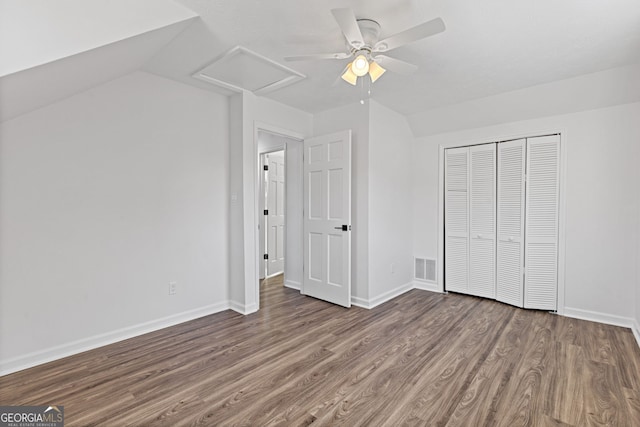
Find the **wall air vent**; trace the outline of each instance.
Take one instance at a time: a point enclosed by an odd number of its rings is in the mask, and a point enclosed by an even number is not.
[[[193,74],[194,78],[204,81],[235,92],[250,91],[257,95],[261,95],[284,87],[304,79],[306,76],[300,73],[241,46],[236,46],[219,57],[202,69]]]
[[[436,260],[432,259],[414,257],[414,278],[418,280],[422,280],[436,283]]]

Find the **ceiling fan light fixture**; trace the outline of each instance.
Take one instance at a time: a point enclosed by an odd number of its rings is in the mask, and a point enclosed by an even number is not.
[[[371,79],[371,82],[374,83],[379,78],[387,71],[373,60],[369,65],[369,75]]]
[[[348,64],[345,71],[342,75],[341,78],[345,81],[352,85],[356,86],[358,76],[352,72],[352,63],[349,64]]]
[[[365,75],[369,72],[370,67],[369,62],[364,55],[360,54],[354,60],[351,64],[350,69],[356,76],[361,77]]]

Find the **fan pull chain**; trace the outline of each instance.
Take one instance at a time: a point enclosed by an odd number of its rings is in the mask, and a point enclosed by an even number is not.
[[[367,76],[362,77],[364,78],[359,79],[361,82],[361,91],[362,95],[360,100],[360,104],[364,105],[365,103],[365,99],[370,99],[371,95],[371,79]],[[365,79],[366,81],[366,89],[365,86]]]

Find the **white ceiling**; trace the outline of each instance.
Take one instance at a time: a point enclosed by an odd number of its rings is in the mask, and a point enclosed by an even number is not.
[[[351,7],[357,17],[373,19],[380,22],[382,38],[440,16],[448,27],[445,32],[392,51],[387,54],[419,65],[418,72],[408,77],[387,72],[372,86],[372,98],[385,105],[420,122],[421,113],[555,81],[640,63],[640,0],[337,0],[314,1],[284,0],[58,0],[54,5],[48,0],[24,2],[0,0],[0,51],[5,73],[0,75],[0,122],[140,68],[147,71],[199,87],[226,93],[230,92],[194,78],[193,74],[233,47],[240,45],[307,76],[302,81],[269,93],[264,96],[312,113],[356,102],[365,94],[362,88],[350,86],[337,77],[349,60],[330,60],[306,62],[285,62],[283,57],[312,53],[338,52],[345,49],[344,39],[331,13],[332,8]]]
[[[598,71],[640,62],[640,0],[396,0],[310,1],[288,0],[267,1],[249,0],[176,0],[201,16],[202,22],[187,31],[144,67],[149,71],[203,87],[190,77],[193,72],[233,46],[241,45],[306,75],[308,79],[264,96],[313,113],[360,100],[363,91],[336,79],[348,60],[333,60],[285,63],[283,57],[311,53],[344,51],[344,39],[329,10],[338,7],[351,7],[358,18],[371,18],[381,23],[383,37],[440,16],[448,27],[445,32],[392,51],[389,55],[418,64],[419,70],[409,78],[388,72],[372,86],[372,97],[390,108],[407,115],[431,109]]]
[[[183,21],[163,26],[157,30],[145,32],[104,46],[61,58],[45,64],[0,77],[0,123],[94,87],[138,70],[154,55],[188,26],[192,19],[187,19]]]

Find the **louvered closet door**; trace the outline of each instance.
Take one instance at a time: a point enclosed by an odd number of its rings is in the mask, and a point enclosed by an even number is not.
[[[468,188],[469,184],[468,173],[468,166],[469,148],[463,148],[446,149],[445,171],[445,288],[449,291],[468,293],[468,266],[469,256],[468,236],[469,232],[468,207]]]
[[[469,214],[470,229],[469,248],[469,294],[489,298],[495,298],[496,241],[496,144],[484,144],[469,148],[470,167],[469,192],[469,201],[470,205]]]
[[[496,299],[503,302],[523,308],[524,224],[525,184],[524,180],[526,139],[521,139],[498,144],[498,157],[497,226],[497,260],[496,283]]]
[[[524,304],[525,308],[552,310],[557,310],[557,270],[558,248],[558,211],[559,189],[559,152],[560,136],[554,136],[527,138],[526,220],[525,267]]]

